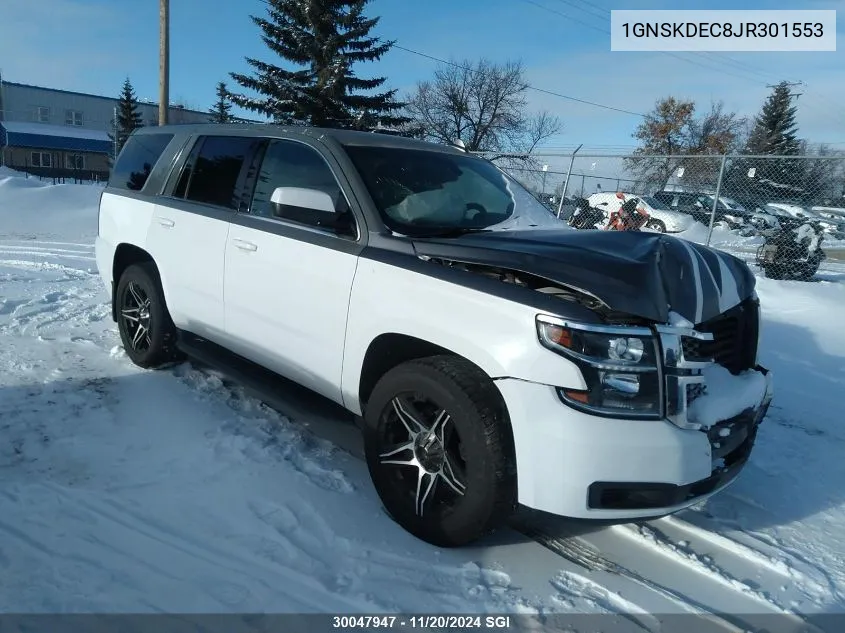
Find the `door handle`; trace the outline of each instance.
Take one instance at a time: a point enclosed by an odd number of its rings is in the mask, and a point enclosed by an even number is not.
[[[237,238],[233,238],[233,244],[238,248],[245,251],[257,251],[258,247],[256,244],[243,240]]]
[[[175,226],[175,222],[173,220],[166,218],[158,218],[157,220],[160,225],[166,228],[171,228]]]

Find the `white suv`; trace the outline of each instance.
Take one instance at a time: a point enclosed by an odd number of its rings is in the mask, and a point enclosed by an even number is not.
[[[702,500],[731,481],[745,464],[772,395],[768,371],[756,365],[759,310],[752,273],[740,259],[657,233],[575,231],[558,221],[526,190],[491,163],[457,149],[386,135],[338,130],[211,125],[148,127],[135,132],[121,151],[100,204],[96,254],[126,353],[135,364],[150,369],[200,354],[223,368],[244,363],[298,383],[353,412],[361,427],[371,477],[388,513],[413,535],[440,546],[464,545],[502,524],[519,504],[568,517],[626,520],[665,515]]]

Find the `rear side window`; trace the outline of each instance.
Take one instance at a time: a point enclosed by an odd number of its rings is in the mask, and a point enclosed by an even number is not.
[[[140,191],[146,183],[152,170],[167,146],[173,138],[173,134],[159,133],[161,134],[138,134],[130,136],[127,140],[114,166],[108,185],[112,188],[135,191]]]
[[[178,179],[173,195],[191,201],[218,206],[234,210],[238,202],[238,185],[242,177],[245,162],[261,141],[255,138],[231,136],[208,136],[198,140]]]

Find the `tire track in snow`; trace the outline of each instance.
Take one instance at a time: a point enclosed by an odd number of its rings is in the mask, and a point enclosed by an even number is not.
[[[29,244],[23,244],[19,245],[0,242],[0,253],[5,253],[16,254],[20,253],[27,254],[34,254],[58,257],[62,257],[68,255],[75,255],[84,256],[87,258],[95,258],[94,250],[87,248],[56,248],[52,247],[48,248],[36,246]]]
[[[723,585],[757,601],[775,611],[784,614],[794,614],[791,610],[782,607],[766,593],[752,587],[748,583],[735,578],[716,563],[711,556],[699,552],[691,548],[688,542],[684,541],[677,542],[669,538],[658,528],[652,524],[616,525],[613,529],[638,543],[643,544],[654,549],[664,555],[671,557],[691,569]]]
[[[744,532],[735,532],[731,538],[718,531],[717,525],[706,528],[686,520],[684,520],[700,513],[694,511],[680,516],[672,516],[661,519],[657,523],[687,533],[692,537],[711,544],[723,551],[729,552],[753,565],[765,568],[780,575],[785,579],[799,584],[817,595],[829,590],[835,593],[835,585],[822,569],[815,565],[809,567],[804,563],[791,556],[781,546],[771,547],[759,541],[756,548],[742,542],[747,539]],[[678,541],[677,537],[673,539],[674,543]]]
[[[686,613],[703,615],[715,624],[723,626],[727,630],[737,633],[742,633],[742,626],[725,618],[709,614],[707,607],[690,597],[672,589],[649,580],[644,576],[604,557],[595,550],[585,545],[576,538],[559,538],[548,534],[540,528],[526,523],[519,523],[514,527],[562,558],[575,563],[588,572],[605,572],[612,575],[627,579],[653,593]]]
[[[637,604],[623,597],[618,593],[610,590],[600,583],[583,575],[571,572],[563,572],[551,581],[552,586],[560,593],[554,598],[568,610],[573,610],[575,600],[586,600],[589,605],[606,613],[618,615],[639,628],[650,633],[658,633],[661,629],[660,620],[646,610],[642,608]]]
[[[79,281],[94,278],[99,278],[97,270],[83,270],[76,267],[64,265],[59,263],[18,259],[0,259],[0,266],[5,266],[27,270],[48,271],[55,271],[65,273],[70,278],[67,280]],[[61,279],[52,281],[64,281],[66,280]],[[59,256],[55,259],[61,259]]]
[[[68,245],[94,249],[94,244],[91,242],[68,242],[64,241],[42,240],[35,237],[30,238],[23,238],[15,240],[8,240],[4,243],[19,244],[36,244],[59,245]]]
[[[67,324],[73,327],[80,326],[84,327],[106,319],[110,313],[107,303],[97,298],[100,293],[92,291],[83,291],[80,287],[67,290],[56,290],[45,293],[36,298],[8,300],[0,301],[0,316],[10,317],[9,322],[0,326],[0,333],[9,334],[24,334],[31,329],[37,332],[56,324]],[[96,300],[95,304],[90,304],[91,300]]]
[[[736,521],[716,516],[702,510],[684,514],[684,520],[676,519],[681,528],[691,533],[705,535],[709,538],[730,540],[720,534],[723,529],[731,530],[734,547],[744,548],[770,561],[781,561],[776,566],[782,565],[786,570],[786,575],[790,581],[796,582],[805,592],[809,598],[819,600],[827,594],[841,604],[845,604],[845,596],[838,588],[836,580],[825,568],[802,553],[784,543],[775,537],[759,531],[750,531],[744,528]],[[765,511],[761,505],[748,503],[752,507]],[[734,496],[739,502],[744,498]],[[764,555],[761,550],[770,553]],[[729,491],[725,494],[733,494]]]

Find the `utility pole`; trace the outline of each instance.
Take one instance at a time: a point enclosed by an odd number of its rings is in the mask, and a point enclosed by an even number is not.
[[[801,86],[807,85],[802,81],[797,82],[784,82],[788,87]],[[800,97],[803,93],[790,93],[790,97],[794,97],[796,98]],[[780,85],[768,84],[767,83],[767,87],[772,88],[776,88]]]
[[[114,137],[113,150],[113,161],[116,161],[119,151],[119,141],[118,136],[120,131],[118,117],[118,109],[116,105],[113,109],[113,123],[114,121],[113,130]]]
[[[160,68],[159,121],[159,125],[166,125],[168,122],[169,104],[169,0],[160,0]]]

